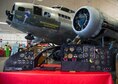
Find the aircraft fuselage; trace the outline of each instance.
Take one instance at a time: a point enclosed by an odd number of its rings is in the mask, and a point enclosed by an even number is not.
[[[15,3],[11,12],[12,16],[12,19],[10,20],[8,15],[8,21],[12,27],[17,28],[17,29],[22,31],[26,33],[26,32],[30,32],[31,33],[35,36],[41,38],[42,38],[47,42],[55,43],[57,44],[61,44],[65,42],[66,42],[67,38],[72,39],[76,36],[76,35],[72,28],[72,22],[73,12],[66,12],[59,9],[61,8],[54,8],[38,5],[36,5],[28,3]]]

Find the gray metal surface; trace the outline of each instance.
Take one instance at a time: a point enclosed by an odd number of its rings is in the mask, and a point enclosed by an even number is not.
[[[6,9],[11,10],[12,6],[14,2],[28,2],[32,3],[34,1],[36,5],[37,4],[48,6],[51,6],[49,7],[56,5],[60,5],[76,10],[80,7],[86,5],[92,6],[101,10],[102,11],[103,11],[110,16],[115,18],[118,19],[118,10],[117,12],[118,8],[118,1],[116,0],[44,0],[41,2],[37,0],[25,0],[26,1],[22,0],[9,0],[11,1],[7,0],[0,0],[0,22],[3,21],[1,22],[5,22],[7,17],[6,18],[5,11]],[[1,27],[1,25],[0,24],[0,29],[2,28],[3,30],[6,28],[7,28],[9,28],[5,26],[5,28],[3,27]],[[11,28],[7,30],[5,31],[11,30]],[[14,33],[16,30],[13,30]]]

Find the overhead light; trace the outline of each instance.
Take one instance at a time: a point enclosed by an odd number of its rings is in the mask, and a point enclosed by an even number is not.
[[[8,24],[5,22],[0,22],[0,24]]]
[[[44,1],[42,0],[36,0],[39,1]]]

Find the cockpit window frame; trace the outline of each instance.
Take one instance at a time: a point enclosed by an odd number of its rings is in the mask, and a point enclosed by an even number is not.
[[[33,14],[42,16],[42,12],[43,12],[42,8],[37,6],[33,6]],[[38,10],[37,11],[39,12],[36,12],[36,7]]]
[[[65,12],[70,13],[75,13],[75,11],[70,9],[66,7],[60,6],[54,6],[51,8],[58,9],[59,9]]]
[[[18,7],[18,11],[25,11],[25,8],[20,6]]]
[[[71,17],[70,17],[66,15],[61,14],[59,13],[58,15],[59,17],[67,20],[71,20]]]
[[[61,7],[61,10],[69,13],[76,13],[74,11],[69,9],[65,7]]]
[[[11,14],[12,13],[13,13],[15,9],[15,3],[12,8]]]

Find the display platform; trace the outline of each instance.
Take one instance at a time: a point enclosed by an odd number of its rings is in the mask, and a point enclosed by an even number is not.
[[[108,72],[69,72],[53,71],[49,71],[37,70],[33,70],[31,71],[26,71],[10,72],[0,72],[0,84],[113,84],[113,82],[111,74]]]

